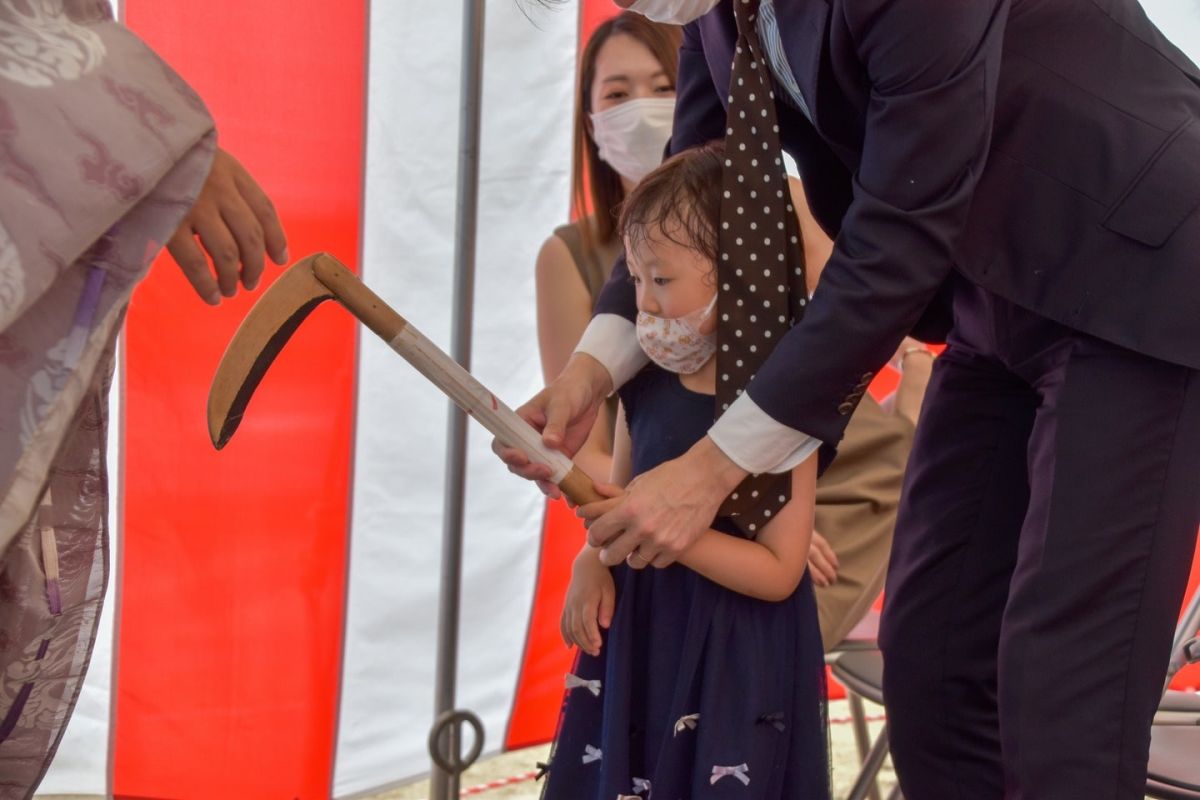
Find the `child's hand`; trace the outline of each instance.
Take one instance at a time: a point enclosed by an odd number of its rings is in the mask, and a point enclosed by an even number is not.
[[[836,582],[837,578],[839,562],[835,552],[826,540],[817,532],[813,530],[808,559],[808,568],[812,576],[813,582],[817,587],[826,587]]]
[[[623,488],[612,484],[596,483],[594,485],[597,492],[608,499],[594,502],[576,508],[576,516],[584,520],[585,528],[590,526],[591,522],[616,507],[618,501],[625,493]]]
[[[615,603],[615,585],[609,568],[600,563],[597,551],[586,546],[576,559],[560,622],[560,631],[567,646],[576,645],[589,655],[599,656],[602,642],[600,628],[608,629],[611,624]]]

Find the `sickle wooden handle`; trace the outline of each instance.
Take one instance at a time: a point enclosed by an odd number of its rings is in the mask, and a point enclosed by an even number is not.
[[[577,466],[573,466],[563,480],[557,484],[559,488],[570,501],[578,506],[606,499],[595,490],[593,480]]]

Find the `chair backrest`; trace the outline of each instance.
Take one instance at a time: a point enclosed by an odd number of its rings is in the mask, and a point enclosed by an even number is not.
[[[1188,655],[1185,649],[1185,645],[1200,633],[1200,586],[1198,586],[1189,599],[1176,629],[1172,644],[1171,654],[1164,691],[1179,670],[1189,662]]]

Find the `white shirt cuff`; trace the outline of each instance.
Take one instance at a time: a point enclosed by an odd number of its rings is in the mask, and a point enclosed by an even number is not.
[[[707,434],[723,453],[743,469],[752,474],[787,472],[800,464],[818,450],[822,442],[811,436],[779,423],[760,408],[747,393],[743,393],[715,423]]]
[[[603,365],[610,375],[614,392],[640,371],[649,361],[637,340],[636,325],[618,314],[603,313],[593,316],[574,351],[592,356]]]

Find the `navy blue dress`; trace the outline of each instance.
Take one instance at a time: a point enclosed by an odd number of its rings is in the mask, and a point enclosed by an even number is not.
[[[622,565],[613,570],[618,595],[613,620],[598,658],[581,653],[570,676],[542,798],[552,800],[615,800],[626,797],[668,800],[735,798],[745,800],[827,800],[830,793],[823,651],[812,586],[807,574],[789,600],[768,603],[729,591],[681,565],[636,571]],[[685,389],[675,374],[650,366],[620,390],[631,435],[634,476],[682,454],[705,434],[712,421],[714,397]],[[718,518],[712,527],[731,535],[740,535],[730,521]]]

